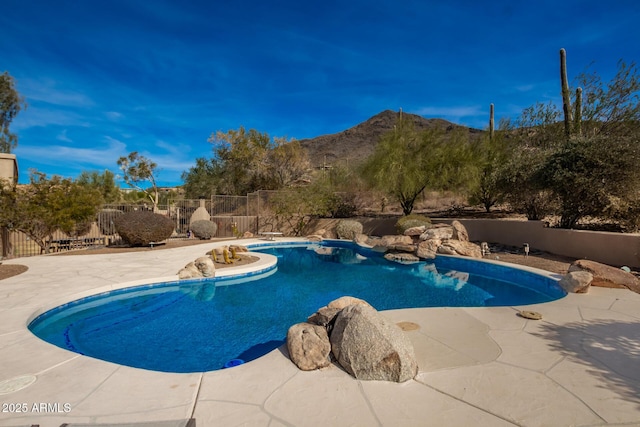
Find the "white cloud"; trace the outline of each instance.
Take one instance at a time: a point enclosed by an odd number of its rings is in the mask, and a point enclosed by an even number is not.
[[[21,158],[31,159],[39,163],[56,166],[60,165],[61,162],[68,165],[79,165],[81,170],[86,165],[90,168],[92,167],[109,168],[114,166],[117,159],[121,156],[126,154],[126,144],[113,138],[107,136],[105,139],[108,145],[103,148],[85,148],[73,147],[62,145],[49,145],[45,147],[24,145],[19,145],[15,151],[17,155]]]
[[[61,133],[57,135],[56,139],[60,141],[67,142],[73,142],[67,135],[67,129],[64,129]]]
[[[18,131],[35,127],[45,127],[51,125],[71,127],[74,126],[85,127],[89,127],[90,125],[86,118],[80,115],[76,112],[59,109],[40,108],[35,106],[30,106],[25,110],[20,112],[16,117],[12,123],[11,131]]]
[[[112,121],[118,121],[125,117],[124,116],[122,113],[111,111],[105,112],[105,114],[106,118]]]
[[[58,88],[59,84],[55,81],[51,79],[21,79],[19,88],[21,93],[25,97],[28,104],[33,101],[38,101],[60,106],[77,107],[91,107],[96,104],[84,93],[80,91],[68,88]]]

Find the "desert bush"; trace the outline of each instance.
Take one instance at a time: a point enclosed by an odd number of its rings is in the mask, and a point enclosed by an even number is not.
[[[431,224],[431,220],[427,217],[422,215],[414,214],[409,214],[411,215],[404,216],[397,221],[395,226],[398,234],[403,234],[408,229],[414,227],[424,226],[429,227]]]
[[[215,236],[217,229],[217,224],[209,220],[197,220],[192,223],[190,228],[193,233],[195,237],[204,240],[208,240]]]
[[[353,220],[340,220],[336,227],[336,232],[339,239],[346,239],[351,240],[355,239],[356,235],[362,234],[363,230],[363,225],[357,221]]]
[[[114,222],[117,216],[124,214],[121,210],[115,209],[104,209],[98,212],[96,221],[100,231],[104,235],[112,235],[116,233]]]
[[[328,206],[331,218],[350,218],[357,214],[358,209],[357,202],[357,193],[351,193],[343,192],[341,193],[334,193],[330,198]]]
[[[114,221],[115,229],[122,239],[128,244],[132,246],[143,246],[148,245],[153,242],[160,242],[170,237],[174,230],[174,223],[169,218],[162,215],[146,211],[135,211],[118,215]]]

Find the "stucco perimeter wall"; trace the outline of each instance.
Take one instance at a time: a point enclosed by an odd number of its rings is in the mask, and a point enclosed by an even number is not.
[[[569,230],[545,227],[545,223],[538,221],[523,221],[488,219],[458,219],[466,227],[469,234],[470,240],[490,242],[522,247],[526,242],[532,248],[570,257],[591,260],[617,266],[640,267],[640,234],[629,234],[575,230]],[[452,219],[431,219],[435,223],[440,222],[451,223]]]

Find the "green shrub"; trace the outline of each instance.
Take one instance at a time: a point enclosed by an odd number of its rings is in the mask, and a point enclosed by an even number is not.
[[[409,214],[411,215],[404,216],[398,220],[395,227],[398,233],[402,235],[408,229],[414,227],[425,226],[428,228],[431,224],[431,220],[427,217],[422,215],[414,214]]]
[[[160,242],[170,237],[174,230],[174,224],[172,220],[165,216],[147,211],[135,211],[119,215],[114,221],[115,229],[124,242],[132,246],[146,246],[153,242]]]
[[[121,210],[115,209],[104,209],[97,213],[97,224],[101,233],[106,236],[116,234],[114,222],[117,216],[124,214]]]
[[[195,220],[191,225],[191,230],[196,238],[206,240],[210,239],[216,235],[217,229],[217,224],[209,220]]]
[[[336,232],[339,239],[346,239],[351,240],[355,239],[356,235],[362,234],[363,230],[363,225],[357,221],[353,220],[342,220],[338,222],[336,228]]]

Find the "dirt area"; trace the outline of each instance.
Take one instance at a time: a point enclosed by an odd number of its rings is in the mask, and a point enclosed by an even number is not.
[[[518,253],[518,249],[504,246],[491,246],[491,253],[485,258],[538,268],[560,274],[565,274],[569,266],[574,259],[536,251],[525,257],[524,254]],[[64,252],[52,256],[66,256],[100,254],[108,254],[132,252],[154,251],[202,244],[211,243],[211,241],[192,240],[183,240],[169,241],[166,243],[152,247],[102,247]],[[0,264],[0,280],[8,278],[23,273],[29,268],[20,264]],[[244,265],[255,261],[257,258],[244,255],[241,260],[237,260],[232,264],[228,265],[220,262],[216,262],[216,268],[226,268],[232,266]],[[230,239],[229,242],[233,242],[238,244],[242,244],[242,240]]]

